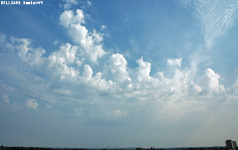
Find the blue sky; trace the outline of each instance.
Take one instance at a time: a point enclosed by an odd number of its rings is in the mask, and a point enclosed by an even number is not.
[[[75,0],[64,0],[60,1],[44,0],[44,4],[35,6],[17,5],[0,5],[0,117],[1,121],[0,132],[0,144],[11,146],[41,146],[64,147],[149,147],[218,146],[223,146],[226,139],[238,140],[237,131],[238,119],[238,64],[237,60],[238,52],[237,40],[238,36],[238,0],[222,1],[218,0],[212,1],[188,1],[149,0],[145,1],[131,0],[120,0],[116,1],[102,0],[79,1]]]

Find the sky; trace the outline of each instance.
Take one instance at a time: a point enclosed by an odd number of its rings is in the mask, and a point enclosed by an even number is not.
[[[238,124],[238,43],[238,0],[232,0],[145,0],[52,0],[43,0],[41,5],[24,5],[22,0],[20,5],[0,5],[0,139],[1,145],[12,146],[76,147],[145,147],[177,147],[200,146],[224,146],[227,139],[238,140],[237,128]]]

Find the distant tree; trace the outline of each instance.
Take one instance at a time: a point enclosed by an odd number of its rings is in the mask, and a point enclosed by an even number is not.
[[[5,146],[4,148],[4,145],[1,145],[1,148],[0,146],[1,150],[4,150]]]

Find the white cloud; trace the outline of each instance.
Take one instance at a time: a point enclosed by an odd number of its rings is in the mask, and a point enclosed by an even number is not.
[[[238,77],[232,86],[232,88],[238,88]]]
[[[234,23],[237,18],[237,14],[238,6],[237,8],[238,3],[236,0],[232,0],[228,2],[220,0],[207,1],[205,0],[201,0],[199,1],[181,1],[183,6],[187,7],[191,7],[194,8],[194,15],[200,22],[206,46],[206,47],[210,49],[215,43],[217,39],[226,33],[234,24]]]
[[[208,68],[205,70],[205,74],[207,78],[207,83],[208,89],[210,92],[214,92],[212,91],[216,92],[225,91],[225,90],[224,86],[219,84],[219,76],[220,78],[219,74],[215,73],[212,69]]]
[[[151,63],[147,62],[146,63],[143,59],[143,57],[142,57],[136,61],[138,65],[139,65],[137,69],[138,73],[138,78],[139,82],[147,81],[151,79],[150,75],[151,67]]]
[[[73,80],[77,79],[79,75],[79,71],[69,65],[75,63],[76,59],[76,55],[77,47],[75,46],[70,46],[72,45],[68,43],[64,45],[61,45],[59,50],[54,52],[47,58],[47,62],[48,68],[53,75],[53,76],[57,77],[58,75],[62,80],[66,79]]]
[[[82,124],[90,120],[94,120],[102,118],[119,124],[127,125],[126,119],[134,119],[136,123],[140,122],[137,118],[144,120],[153,126],[161,126],[165,125],[172,126],[175,124],[179,124],[183,121],[188,119],[191,123],[196,123],[203,120],[198,116],[215,106],[213,105],[218,105],[219,98],[216,94],[223,91],[226,95],[230,95],[219,81],[219,74],[208,68],[203,75],[191,74],[193,68],[174,67],[170,68],[174,74],[168,77],[166,71],[162,71],[155,74],[151,73],[151,63],[144,61],[142,57],[136,61],[139,67],[135,68],[130,68],[126,59],[122,54],[112,54],[108,60],[104,60],[100,65],[104,65],[101,71],[99,68],[93,69],[94,65],[89,62],[80,66],[77,65],[77,61],[81,59],[78,53],[79,48],[68,43],[61,45],[58,50],[54,51],[48,56],[41,57],[46,60],[44,65],[41,65],[43,70],[45,65],[49,77],[44,79],[49,85],[49,94],[38,94],[38,96],[51,104],[41,105],[47,107],[47,111],[54,111],[75,117],[80,118]],[[37,109],[39,106],[38,101],[34,99],[27,99],[26,106],[31,109]],[[38,98],[35,93],[39,93],[42,89],[31,88],[30,96]],[[31,84],[36,84],[32,87],[42,87],[41,81],[36,82],[31,82]],[[63,106],[71,109],[66,111],[59,108]],[[234,83],[234,94],[237,90],[237,83]],[[33,49],[31,44],[27,46],[33,51],[37,49]],[[27,54],[26,60],[32,60],[28,58],[33,56]],[[208,91],[209,94],[202,94],[203,91]],[[232,100],[238,98],[233,95]],[[204,134],[206,132],[202,129],[196,131],[202,130]],[[19,44],[17,43],[11,45],[14,46]],[[24,87],[23,90],[30,90]],[[22,55],[17,55],[20,59]],[[67,80],[72,81],[68,84]],[[32,76],[38,76],[32,73]],[[57,77],[53,81],[52,78]],[[215,119],[214,124],[217,122]],[[128,88],[129,84],[131,88]],[[178,60],[183,60],[179,58]],[[112,74],[107,74],[109,72]]]
[[[85,66],[84,64],[84,68],[83,77],[84,77],[86,81],[88,81],[92,78],[93,72],[92,68],[90,66],[86,64]]]
[[[77,9],[75,15],[74,12],[72,10],[64,11],[60,16],[60,24],[66,28],[67,28],[68,32],[72,39],[77,45],[81,47],[84,53],[84,55],[88,57],[91,62],[97,63],[97,59],[102,57],[105,53],[102,47],[102,45],[101,43],[103,39],[102,35],[96,32],[94,29],[92,33],[88,31],[88,30],[85,26],[81,25],[84,23],[84,15],[82,10],[78,9]]]
[[[113,80],[114,80],[119,83],[121,83],[125,81],[131,81],[131,80],[127,71],[127,62],[123,55],[116,53],[118,54],[114,54],[110,57],[109,62],[109,68],[114,78]]]
[[[101,30],[103,30],[107,28],[107,26],[106,25],[102,25],[101,28]]]
[[[77,46],[72,46],[70,43],[62,44],[59,49],[51,53],[48,57],[44,57],[40,48],[35,48],[34,49],[29,39],[19,39],[12,37],[10,47],[15,47],[18,57],[29,64],[38,65],[43,71],[45,68],[47,77],[48,77],[62,81],[69,81],[74,85],[79,85],[84,84],[94,89],[101,91],[106,91],[116,97],[122,97],[124,96],[128,98],[134,97],[145,100],[152,99],[159,99],[171,96],[176,99],[187,95],[191,95],[206,92],[210,95],[213,94],[226,91],[225,87],[221,84],[219,84],[219,75],[209,68],[205,72],[204,76],[200,81],[200,77],[195,75],[193,66],[185,70],[173,68],[174,75],[170,78],[165,77],[164,72],[159,72],[155,75],[151,75],[151,62],[145,62],[142,57],[136,61],[138,65],[138,67],[134,69],[127,66],[127,61],[122,54],[112,54],[103,70],[99,70],[95,74],[90,64],[84,64],[80,54],[80,48]],[[168,65],[175,66],[182,66],[182,57],[177,59],[168,59],[167,61]],[[100,38],[96,40],[100,40]]]
[[[28,99],[26,102],[27,107],[33,109],[37,109],[39,104],[37,102],[35,99]]]
[[[73,5],[77,5],[78,4],[77,0],[62,0],[66,3],[63,5],[64,9],[70,9]]]
[[[31,46],[30,47],[31,42],[32,41],[28,39],[18,38],[11,37],[10,40],[11,38],[12,45],[16,50],[19,57],[21,59],[26,62],[27,62],[32,66],[39,66],[43,64],[44,62],[43,54],[44,55],[46,53],[44,49],[40,48],[36,48],[36,49]]]
[[[182,57],[181,57],[177,59],[173,59],[171,58],[167,60],[167,64],[170,66],[177,66],[181,67],[182,63]]]
[[[108,81],[104,78],[102,78],[102,74],[101,72],[97,72],[95,76],[91,79],[91,83],[90,84],[96,89],[100,91],[105,91],[110,92],[112,90],[111,87],[113,84],[111,80]]]
[[[87,2],[90,7],[92,3],[89,1],[87,1]]]
[[[102,35],[97,33],[96,30],[90,33],[84,25],[84,16],[82,10],[77,10],[76,13],[72,11],[65,11],[61,16],[61,25],[67,28],[77,47],[69,43],[63,44],[57,49],[45,56],[43,48],[34,48],[31,40],[11,37],[12,42],[6,42],[6,37],[3,36],[4,40],[0,40],[2,46],[15,48],[14,56],[8,58],[19,57],[17,61],[11,60],[6,66],[2,65],[0,70],[1,77],[9,75],[8,79],[13,81],[4,81],[4,78],[0,80],[0,83],[6,83],[14,87],[13,91],[4,91],[0,84],[0,93],[4,102],[9,103],[9,96],[12,104],[17,101],[16,105],[21,103],[16,97],[35,97],[35,99],[29,99],[23,102],[25,106],[31,109],[37,109],[39,105],[37,100],[41,100],[41,107],[45,106],[49,112],[59,113],[64,114],[63,118],[67,118],[68,123],[72,125],[75,120],[80,120],[75,126],[83,127],[86,122],[103,118],[107,121],[111,121],[115,124],[126,127],[130,126],[131,132],[138,131],[144,127],[140,134],[147,133],[151,137],[146,131],[157,129],[159,134],[165,126],[169,129],[179,126],[182,130],[176,131],[185,136],[192,129],[183,129],[188,126],[195,130],[194,135],[199,139],[207,133],[216,134],[216,124],[221,122],[216,117],[215,113],[211,115],[212,119],[211,124],[209,123],[210,115],[207,117],[205,114],[214,108],[218,110],[225,107],[229,108],[228,104],[237,104],[238,80],[232,85],[231,90],[227,90],[220,82],[220,75],[208,67],[201,76],[198,72],[198,61],[191,62],[191,68],[185,68],[182,64],[182,57],[175,59],[171,58],[167,60],[167,65],[175,67],[169,67],[169,73],[165,70],[155,73],[150,62],[144,61],[142,57],[136,61],[138,65],[137,69],[129,66],[125,57],[121,54],[117,53],[107,57],[108,59],[101,60],[99,66],[94,64],[100,55],[93,55],[93,50],[97,51],[97,46],[102,47],[101,43],[103,39]],[[37,64],[40,75],[35,72],[31,72],[30,67],[34,68]],[[198,127],[203,120],[204,116],[208,118],[201,129]],[[231,111],[232,119],[237,118],[237,111]],[[25,63],[30,63],[27,69],[21,68]],[[1,59],[8,54],[0,54]],[[231,102],[227,101],[226,97],[230,97]],[[7,105],[0,103],[0,107]],[[9,71],[14,69],[14,74]],[[226,117],[227,114],[219,113]],[[222,97],[218,96],[221,91]],[[1,65],[4,61],[0,59]],[[18,64],[21,59],[23,63]],[[229,129],[229,131],[236,131],[233,129]],[[224,107],[223,103],[228,103]],[[210,127],[215,127],[210,131]],[[206,94],[202,93],[207,90]]]
[[[118,109],[114,111],[113,114],[115,117],[126,117],[127,115],[127,113]]]
[[[70,46],[72,45],[68,43],[64,45],[61,45],[59,50],[58,52],[54,52],[53,55],[55,55],[57,57],[64,59],[64,62],[67,64],[71,64],[75,62],[76,56],[76,52],[78,48],[77,46]]]
[[[29,46],[31,42],[27,39],[22,39],[11,37],[11,42],[15,45],[16,45],[15,47],[18,52],[19,53],[17,53],[20,58],[25,61],[26,61],[28,60],[27,55],[29,50],[30,52],[30,48],[27,46]]]
[[[71,10],[67,10],[63,12],[60,16],[60,24],[67,28],[71,25],[76,24],[80,24],[85,22],[84,19],[84,15],[82,10],[78,9],[77,8],[76,13],[75,15],[74,12]]]
[[[180,70],[176,69],[175,68],[175,73],[173,78],[171,80],[170,87],[171,91],[178,92],[186,92],[183,90],[187,90],[185,89],[189,88],[189,84],[191,84],[190,81],[190,76],[189,72],[184,71],[184,72]]]
[[[117,53],[107,57],[110,59],[100,61],[102,67],[94,68],[96,66],[90,63],[95,63],[100,55],[93,54],[93,50],[100,53],[97,49],[99,47],[103,52],[101,43],[103,39],[102,35],[97,33],[96,30],[90,33],[85,26],[81,25],[85,22],[82,10],[77,10],[75,14],[72,10],[62,12],[60,19],[61,25],[68,29],[69,34],[75,42],[77,46],[67,43],[60,46],[58,50],[51,52],[48,56],[44,56],[44,51],[40,48],[33,48],[31,40],[11,37],[12,42],[6,44],[6,46],[14,47],[19,58],[24,62],[31,64],[41,66],[41,70],[47,70],[41,75],[45,77],[44,81],[49,83],[49,89],[54,88],[48,96],[42,96],[47,101],[55,102],[50,105],[52,109],[56,109],[55,103],[75,105],[73,104],[81,105],[83,108],[75,109],[70,113],[82,117],[89,114],[90,110],[84,105],[88,105],[102,114],[106,114],[99,111],[104,111],[108,112],[110,117],[129,117],[145,108],[144,104],[148,105],[153,110],[148,110],[150,114],[154,111],[152,118],[165,121],[165,123],[172,123],[184,118],[190,114],[202,110],[198,108],[204,104],[203,100],[211,99],[215,101],[219,92],[224,92],[228,95],[226,88],[219,82],[219,74],[209,68],[205,70],[205,74],[201,75],[196,74],[197,64],[191,64],[191,68],[183,68],[182,63],[182,57],[175,59],[171,58],[167,60],[167,65],[176,67],[169,68],[174,74],[168,77],[167,71],[161,71],[154,74],[151,71],[151,63],[144,61],[142,57],[136,61],[139,67],[135,68],[130,68],[126,59],[122,54]],[[25,102],[28,108],[37,109],[39,105],[35,99],[29,99]],[[35,97],[38,92],[33,88],[30,96]],[[232,87],[233,93],[237,93],[237,83]],[[114,109],[118,105],[123,106],[123,111],[120,109]],[[35,82],[33,87],[39,86],[37,85],[43,81],[39,80],[39,82]],[[37,77],[38,75],[32,72],[30,77]],[[202,91],[206,91],[210,94],[203,94]],[[104,107],[114,107],[109,109],[105,110]],[[145,100],[144,103],[135,100]],[[210,105],[203,109],[210,109]],[[87,59],[91,60],[86,64]],[[233,94],[233,99],[237,98]],[[142,106],[137,108],[138,104]],[[50,107],[47,103],[45,106]],[[6,43],[6,39],[2,42]],[[132,102],[129,105],[128,101]]]
[[[202,91],[202,87],[199,85],[194,83],[193,79],[191,82],[191,86],[192,84],[194,89],[196,92],[201,92]]]

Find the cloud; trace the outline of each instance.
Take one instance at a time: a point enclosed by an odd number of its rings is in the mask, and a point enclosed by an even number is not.
[[[93,32],[89,32],[88,29],[82,24],[85,22],[84,17],[83,11],[79,9],[77,9],[75,14],[72,10],[67,10],[63,12],[60,16],[60,24],[66,28],[73,41],[83,50],[83,54],[87,57],[88,57],[91,62],[97,63],[97,59],[102,57],[102,56],[107,53],[103,50],[102,45],[101,43],[103,39],[102,35],[96,32],[96,30],[93,30]]]
[[[88,6],[91,6],[92,3],[89,1],[87,1]]]
[[[139,65],[137,69],[138,77],[139,82],[146,81],[150,80],[151,79],[150,75],[151,67],[151,63],[147,62],[146,63],[143,59],[143,57],[142,57],[136,61],[138,65]]]
[[[86,65],[88,64],[84,65],[83,77],[84,77],[86,81],[88,81],[92,78],[93,72],[92,68],[88,65]]]
[[[27,107],[31,109],[37,109],[39,104],[37,102],[35,99],[28,99],[26,102]]]
[[[65,79],[74,80],[78,77],[79,73],[80,72],[73,67],[72,65],[72,67],[69,65],[76,63],[76,56],[77,46],[70,46],[72,45],[68,43],[64,45],[61,45],[58,51],[56,51],[49,55],[49,56],[47,59],[47,63],[48,69],[52,74],[54,77],[58,77],[58,76],[63,80]]]
[[[127,113],[122,111],[118,109],[114,111],[113,114],[115,117],[124,117],[122,116],[126,117],[127,115]]]
[[[199,107],[204,107],[204,101],[210,99],[215,105],[220,93],[225,94],[224,99],[228,96],[234,99],[237,92],[237,82],[230,91],[219,82],[220,75],[210,68],[205,69],[202,74],[197,74],[198,65],[191,62],[191,66],[186,68],[182,64],[182,57],[178,58],[170,58],[166,61],[167,65],[172,66],[169,71],[165,70],[152,71],[152,64],[142,57],[136,60],[137,67],[131,67],[124,55],[118,53],[112,54],[101,61],[97,61],[100,55],[90,54],[94,51],[99,52],[96,47],[102,45],[103,36],[95,31],[89,32],[84,24],[85,22],[84,15],[82,10],[67,10],[62,13],[60,17],[60,22],[62,26],[66,28],[68,32],[75,44],[69,43],[63,44],[59,42],[59,48],[46,55],[43,48],[35,48],[31,39],[11,37],[8,42],[7,36],[1,35],[4,37],[1,43],[5,43],[2,47],[14,51],[14,57],[20,59],[22,64],[19,65],[18,61],[14,60],[10,63],[8,69],[15,69],[14,73],[22,77],[17,80],[12,75],[8,78],[14,78],[14,83],[8,83],[23,93],[27,93],[26,104],[28,108],[37,109],[39,105],[37,100],[44,100],[46,108],[52,105],[51,109],[56,109],[70,115],[73,113],[77,116],[83,117],[87,120],[98,118],[103,118],[106,116],[117,118],[132,117],[138,112],[145,111],[147,116],[152,114],[154,119],[148,120],[157,124],[161,124],[154,120],[164,120],[164,124],[178,121],[188,116],[192,113],[196,113],[202,111]],[[214,106],[210,105],[203,109],[209,109]],[[37,66],[37,72],[32,71],[35,66]],[[66,111],[62,106],[69,107]],[[6,73],[13,74],[8,71],[1,71]],[[153,109],[147,110],[143,110],[148,107]],[[18,66],[19,70],[11,66]],[[26,67],[27,69],[19,67],[20,66]],[[80,104],[80,108],[76,107]],[[24,73],[25,69],[28,72]],[[29,98],[34,97],[34,99]]]
[[[23,38],[19,38],[11,37],[10,40],[11,40],[11,44],[8,45],[11,45],[16,50],[19,57],[22,60],[29,63],[32,66],[39,66],[43,64],[44,62],[43,54],[44,55],[46,53],[44,49],[40,48],[35,49],[29,44],[31,44],[31,40]]]
[[[188,8],[193,8],[194,10],[194,14],[195,18],[199,21],[201,26],[204,39],[206,47],[209,49],[215,44],[217,39],[223,35],[233,26],[235,21],[237,18],[237,14],[238,6],[237,8],[238,3],[236,0],[232,0],[228,2],[220,0],[209,1],[203,0],[199,0],[201,1],[180,1],[182,5]]]
[[[0,94],[3,101],[0,105],[0,110],[5,114],[9,112],[13,109],[13,105],[26,106],[30,110],[23,110],[23,107],[13,110],[24,118],[25,111],[35,110],[33,116],[41,121],[49,121],[49,124],[40,123],[40,127],[50,125],[50,129],[60,123],[60,129],[66,129],[68,133],[74,133],[78,140],[78,133],[82,131],[105,136],[115,134],[115,127],[119,138],[124,137],[124,133],[132,135],[130,139],[137,138],[142,136],[146,139],[159,139],[161,135],[167,136],[166,140],[173,140],[173,136],[180,137],[181,135],[191,143],[194,136],[198,140],[208,133],[212,135],[217,133],[224,126],[215,126],[222,122],[218,119],[221,114],[225,119],[230,113],[232,118],[226,120],[229,122],[237,118],[237,112],[234,106],[237,106],[238,84],[238,79],[231,87],[222,85],[222,74],[213,68],[201,67],[198,65],[207,60],[196,52],[188,64],[184,64],[182,57],[178,58],[170,58],[164,61],[165,67],[155,66],[159,69],[155,71],[153,64],[144,58],[139,56],[135,62],[119,53],[111,53],[105,56],[106,52],[102,49],[103,41],[103,35],[94,30],[90,32],[87,27],[85,16],[82,10],[67,10],[62,13],[60,17],[60,23],[67,31],[73,42],[63,43],[58,42],[55,49],[47,49],[47,55],[43,48],[39,47],[34,47],[34,43],[32,39],[11,37],[10,39],[5,34],[0,34],[0,46],[2,50],[0,54],[0,72],[1,76],[0,83]],[[98,142],[98,138],[87,134],[83,134],[82,139],[90,139],[90,145],[92,136]],[[232,123],[225,125],[229,132],[235,131],[235,128],[228,128],[235,125]],[[103,54],[102,56],[93,54],[94,51],[99,52],[97,46],[101,47]],[[10,86],[12,90],[5,90]],[[163,128],[169,128],[164,132]],[[131,141],[124,140],[131,144]],[[27,101],[20,101],[23,99]],[[105,134],[98,134],[106,132]]]
[[[78,4],[77,0],[62,0],[66,3],[63,5],[64,9],[70,9],[73,5],[77,5]]]
[[[69,64],[75,63],[76,59],[76,52],[78,48],[77,46],[72,46],[71,44],[68,43],[61,45],[58,51],[57,52],[53,52],[50,57],[56,56],[55,57],[62,60],[62,63]]]
[[[59,40],[57,38],[53,43],[54,46],[57,46],[59,44]]]
[[[176,69],[175,70],[174,76],[170,82],[170,90],[175,92],[179,92],[182,96],[183,94],[180,92],[185,92],[189,87],[190,89],[191,84],[190,79],[191,81],[190,77],[190,73],[186,71],[183,71]]]
[[[167,64],[170,66],[177,66],[181,67],[182,63],[182,57],[181,57],[177,59],[173,59],[171,58],[167,60]]]
[[[182,66],[182,57],[175,59],[169,58],[166,63],[170,66],[178,66],[181,68],[171,68],[173,73],[170,77],[165,76],[166,72],[161,71],[151,75],[151,63],[144,61],[143,57],[137,60],[138,67],[134,68],[130,68],[126,59],[122,54],[117,53],[110,56],[108,60],[103,60],[104,67],[103,67],[95,72],[91,64],[84,64],[81,53],[80,46],[71,45],[70,43],[62,44],[59,49],[54,51],[47,56],[44,56],[44,50],[41,48],[34,48],[30,39],[10,37],[10,42],[5,41],[7,47],[10,47],[17,52],[19,59],[27,63],[31,67],[38,66],[41,70],[44,77],[48,77],[49,84],[56,85],[60,82],[64,84],[69,83],[73,86],[84,86],[93,90],[86,91],[92,94],[94,90],[104,92],[113,97],[122,98],[122,97],[139,99],[144,100],[148,100],[152,99],[160,101],[167,99],[178,99],[185,96],[196,97],[198,94],[209,93],[209,95],[227,91],[223,85],[219,83],[219,75],[209,68],[205,70],[204,75],[200,76],[194,74],[194,67],[184,69]],[[70,26],[70,23],[65,22],[65,26]],[[70,18],[76,22],[81,19],[75,19]],[[81,18],[82,23],[82,16],[77,18]],[[77,94],[73,92],[72,95]],[[49,80],[55,79],[52,81]]]
[[[9,104],[10,102],[8,95],[4,94],[2,96],[3,103],[4,102]]]
[[[83,11],[79,9],[78,10],[77,8],[76,13],[75,15],[74,12],[71,10],[67,10],[63,12],[60,16],[60,24],[65,27],[67,28],[71,26],[70,25],[78,24],[80,25],[81,23],[85,23]],[[86,29],[85,26],[84,29]]]
[[[103,30],[107,28],[107,26],[106,25],[102,25],[101,28],[101,30]]]
[[[211,92],[215,91],[213,92],[225,91],[225,90],[224,86],[219,84],[219,76],[220,78],[219,74],[215,73],[212,69],[208,68],[205,70],[206,79],[207,77],[207,82],[208,90]]]
[[[109,68],[111,72],[113,77],[115,77],[112,79],[119,83],[121,83],[125,81],[131,81],[131,80],[127,71],[127,62],[125,58],[122,54],[117,54],[119,53],[111,55],[110,59],[109,60]]]

